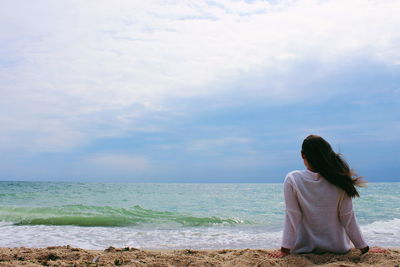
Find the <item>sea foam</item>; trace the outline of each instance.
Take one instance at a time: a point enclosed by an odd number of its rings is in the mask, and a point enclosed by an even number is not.
[[[229,249],[252,248],[276,248],[280,246],[282,231],[268,231],[266,227],[239,226],[233,227],[190,227],[183,229],[152,229],[129,227],[91,227],[69,226],[37,225],[12,225],[5,223],[0,225],[0,247],[17,247],[21,246],[32,247],[41,247],[61,245],[69,245],[89,249],[103,249],[110,246],[119,247],[128,246],[145,249]],[[400,233],[400,218],[387,221],[379,221],[360,227],[369,246],[400,247],[400,241],[398,237]]]

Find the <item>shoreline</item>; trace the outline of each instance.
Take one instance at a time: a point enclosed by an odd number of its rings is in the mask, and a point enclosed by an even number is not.
[[[361,256],[359,250],[353,249],[348,253],[343,255],[339,255],[327,253],[321,255],[311,254],[291,255],[278,259],[270,257],[269,254],[274,249],[235,249],[201,250],[186,249],[180,250],[144,250],[133,248],[116,248],[110,247],[104,250],[91,250],[76,248],[69,246],[56,246],[44,248],[30,248],[24,247],[12,248],[0,247],[0,266],[7,266],[84,266],[196,266],[294,266],[298,267],[305,266],[369,266],[373,265],[382,266],[399,266],[400,262],[400,248],[387,248],[387,253],[367,253]]]

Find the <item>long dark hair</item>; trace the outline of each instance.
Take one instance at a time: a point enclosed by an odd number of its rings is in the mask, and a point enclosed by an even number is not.
[[[335,153],[328,142],[321,137],[316,135],[310,135],[304,139],[302,146],[302,154],[306,159],[313,171],[318,173],[332,184],[344,190],[349,197],[359,197],[359,193],[355,186],[360,182],[361,177],[357,176],[349,167],[349,166],[339,153]]]

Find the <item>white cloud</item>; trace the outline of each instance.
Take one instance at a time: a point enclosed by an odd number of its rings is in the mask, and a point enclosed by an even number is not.
[[[400,1],[328,0],[283,1],[274,5],[261,0],[250,3],[224,0],[216,2],[182,1],[37,1],[30,3],[23,1],[8,1],[0,11],[0,47],[3,52],[0,61],[0,97],[2,130],[0,140],[21,145],[37,151],[61,151],[99,137],[122,135],[126,132],[147,129],[157,130],[157,126],[143,119],[155,116],[169,116],[180,110],[176,106],[168,104],[171,99],[183,99],[201,97],[215,97],[228,93],[238,95],[252,94],[272,102],[284,98],[296,98],[300,101],[313,93],[312,89],[299,92],[297,88],[281,85],[282,81],[271,78],[268,90],[250,83],[242,88],[232,89],[236,80],[253,75],[267,75],[271,73],[288,71],[300,61],[315,60],[330,63],[353,54],[367,54],[370,58],[389,64],[397,64],[400,60],[400,15]],[[22,133],[28,133],[29,138],[16,138]]]

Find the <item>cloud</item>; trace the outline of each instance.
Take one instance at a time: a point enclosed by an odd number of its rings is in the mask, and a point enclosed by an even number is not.
[[[399,1],[346,1],[342,0],[320,1],[279,1],[274,4],[263,1],[204,1],[121,1],[114,3],[107,1],[42,1],[32,3],[9,1],[0,13],[0,48],[3,52],[0,61],[0,121],[2,125],[0,142],[32,151],[65,151],[105,136],[122,136],[134,131],[161,131],[158,121],[193,112],[191,107],[175,103],[197,98],[229,102],[231,95],[244,99],[250,96],[272,104],[283,103],[285,99],[301,102],[315,92],[307,80],[300,89],[287,81],[302,78],[299,72],[304,62],[316,62],[314,77],[327,74],[318,72],[319,66],[336,66],[336,63],[356,55],[378,61],[390,66],[400,64],[400,32]],[[327,90],[320,94],[335,95],[335,91]]]

